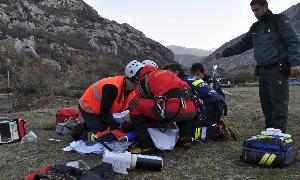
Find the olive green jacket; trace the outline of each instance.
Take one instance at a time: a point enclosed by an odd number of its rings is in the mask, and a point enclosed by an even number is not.
[[[292,24],[289,20],[287,16],[280,14],[274,14],[268,10],[262,18],[258,21],[252,25],[248,33],[238,42],[234,45],[225,49],[223,52],[223,57],[228,57],[234,55],[239,54],[248,50],[254,48],[254,56],[257,62],[258,66],[267,66],[276,64],[279,61],[288,61],[291,66],[295,66],[300,65],[300,39],[295,29]]]

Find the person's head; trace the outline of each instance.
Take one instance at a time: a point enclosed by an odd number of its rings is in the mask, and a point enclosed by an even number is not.
[[[134,82],[135,79],[139,72],[144,66],[143,64],[136,60],[133,60],[131,61],[126,65],[125,70],[126,77],[130,80]]]
[[[268,9],[268,4],[266,0],[252,0],[250,4],[252,11],[253,11],[256,18],[259,19],[265,14]]]
[[[150,60],[145,60],[141,63],[145,66],[148,65],[153,66],[157,68],[158,68],[157,62],[156,64],[154,61]]]
[[[180,64],[174,63],[172,64],[171,64],[164,66],[163,70],[164,68],[164,70],[168,70],[178,75],[179,73],[183,71],[183,70]]]
[[[204,69],[202,65],[203,64],[198,63],[194,63],[191,67],[191,74],[196,77],[200,79],[203,79],[205,74],[204,73]]]
[[[134,90],[135,86],[135,84],[133,80],[132,80],[127,77],[126,76],[125,83],[125,90],[128,91]]]

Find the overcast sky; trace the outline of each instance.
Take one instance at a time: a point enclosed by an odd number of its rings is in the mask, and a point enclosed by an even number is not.
[[[251,0],[164,0],[83,0],[97,10],[99,15],[105,18],[116,21],[119,23],[127,23],[144,33],[148,37],[165,45],[175,45],[184,46],[190,48],[210,49],[215,48],[243,33],[248,31],[250,27],[256,20],[252,12],[249,4]],[[300,0],[268,0],[269,8],[275,13],[281,12],[293,5],[297,4]]]

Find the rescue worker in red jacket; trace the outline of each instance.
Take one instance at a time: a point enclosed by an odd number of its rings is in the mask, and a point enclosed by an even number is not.
[[[126,65],[125,72],[127,77],[135,83],[136,87],[135,89],[136,95],[131,101],[129,105],[129,112],[132,124],[135,127],[138,134],[137,139],[138,146],[141,148],[147,148],[153,146],[153,143],[149,134],[146,129],[151,123],[155,122],[157,127],[164,123],[171,123],[175,122],[179,128],[179,137],[180,135],[179,143],[185,147],[192,147],[192,136],[191,126],[193,126],[195,116],[197,111],[192,98],[192,94],[188,84],[180,79],[172,72],[165,70],[161,70],[153,66],[146,65],[146,66],[136,60],[134,60]]]
[[[120,128],[120,123],[116,122],[112,115],[114,113],[120,113],[128,108],[129,101],[133,98],[134,94],[134,83],[124,76],[114,76],[116,77],[111,77],[100,80],[89,87],[82,96],[79,101],[79,110],[89,129],[98,137],[97,134],[108,129],[113,130]]]

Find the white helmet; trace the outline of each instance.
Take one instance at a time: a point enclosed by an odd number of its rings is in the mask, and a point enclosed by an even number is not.
[[[147,65],[153,66],[157,68],[158,68],[158,66],[154,61],[150,60],[144,60],[142,63],[144,66]]]
[[[138,61],[137,60],[133,60],[127,64],[125,69],[125,73],[128,78],[130,78],[136,75],[136,74],[140,69],[144,67],[144,65]]]

